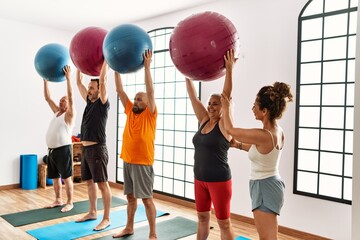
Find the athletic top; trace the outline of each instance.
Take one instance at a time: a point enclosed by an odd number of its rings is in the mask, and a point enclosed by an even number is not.
[[[201,133],[201,131],[209,120],[202,125],[196,133],[193,138],[193,142],[195,149],[195,153],[194,157],[195,161],[194,166],[194,174],[196,179],[200,181],[213,182],[226,181],[231,179],[231,172],[230,168],[228,164],[228,158],[227,153],[230,146],[230,142],[225,138],[219,128],[218,122],[210,132],[205,134]]]
[[[133,103],[130,101],[128,101],[125,107],[125,114],[127,115],[127,119],[123,133],[122,151],[120,157],[126,162],[131,164],[148,165],[153,165],[154,161],[154,152],[155,148],[154,146],[156,127],[156,121],[158,114],[156,107],[154,113],[151,112],[147,106],[141,114],[136,114],[132,111]]]
[[[58,118],[57,116],[58,112],[56,113],[55,113],[53,118],[50,123],[46,134],[46,141],[48,148],[56,148],[72,144],[72,142],[71,138],[72,134],[73,126],[68,126],[65,121],[65,113],[61,114]]]
[[[251,161],[251,171],[250,178],[251,180],[255,180],[264,179],[269,177],[276,176],[280,177],[278,166],[280,161],[282,150],[283,149],[277,149],[275,145],[274,139],[272,134],[269,130],[270,136],[271,134],[273,144],[273,148],[270,152],[266,154],[262,154],[257,150],[256,145],[251,145],[251,146],[248,152],[248,156]]]
[[[87,104],[84,111],[81,126],[81,141],[91,141],[96,142],[99,144],[106,144],[106,126],[110,104],[108,100],[103,105],[99,97],[95,102],[91,102],[87,97]]]

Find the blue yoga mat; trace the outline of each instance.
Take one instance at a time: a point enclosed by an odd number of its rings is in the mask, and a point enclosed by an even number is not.
[[[127,217],[127,209],[122,209],[124,210],[112,211],[110,214],[111,225],[107,228],[101,231],[92,231],[101,221],[103,215],[98,215],[98,219],[96,220],[77,223],[74,221],[67,222],[49,226],[35,229],[27,231],[27,233],[40,240],[52,240],[59,239],[59,235],[63,239],[74,239],[90,235],[109,230],[121,227],[126,225]],[[144,205],[139,205],[136,212],[134,222],[139,222],[147,220],[145,209]],[[158,217],[170,214],[165,212],[161,211],[157,211],[157,217]]]

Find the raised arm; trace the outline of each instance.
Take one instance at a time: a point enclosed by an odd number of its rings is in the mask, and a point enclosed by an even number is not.
[[[108,66],[106,62],[107,61],[104,61],[102,66],[99,78],[99,93],[100,99],[103,104],[108,100],[107,87],[106,88],[107,80],[107,74]]]
[[[45,99],[53,112],[54,113],[58,112],[59,110],[59,106],[55,104],[55,102],[51,99],[50,92],[48,86],[48,81],[45,79],[43,80],[44,84],[44,95]]]
[[[67,91],[68,104],[68,108],[65,114],[65,121],[69,126],[73,126],[74,122],[75,114],[76,114],[74,105],[73,96],[73,90],[71,80],[71,71],[70,66],[66,65],[63,69],[63,73],[64,72],[66,77]]]
[[[153,113],[154,113],[156,106],[155,100],[153,83],[151,74],[150,65],[152,58],[152,53],[150,49],[146,50],[143,56],[144,60],[145,77],[146,95],[147,93],[148,103],[149,110]]]
[[[85,85],[83,84],[82,79],[83,81],[83,76],[81,72],[77,68],[76,75],[76,80],[77,86],[79,90],[80,94],[85,101],[87,101],[87,89]]]
[[[192,104],[193,109],[197,118],[200,123],[202,123],[205,118],[208,118],[208,114],[206,109],[199,99],[198,99],[195,87],[194,86],[193,81],[188,78],[186,78],[186,86],[188,94]]]
[[[232,79],[232,75],[233,65],[235,64],[236,60],[234,56],[234,51],[233,49],[229,49],[224,56],[225,67],[226,69],[226,74],[224,83],[223,90],[222,94],[228,97],[229,98],[231,98],[232,92],[233,83]]]
[[[125,91],[124,90],[122,81],[120,73],[119,73],[115,71],[114,70],[115,78],[116,91],[124,108],[129,100],[129,99]]]

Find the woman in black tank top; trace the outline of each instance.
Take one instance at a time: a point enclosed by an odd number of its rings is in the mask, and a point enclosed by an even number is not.
[[[195,192],[195,200],[199,223],[198,222],[197,239],[207,239],[209,234],[209,230],[211,211],[211,205],[214,206],[216,217],[221,231],[221,239],[234,239],[234,234],[231,226],[230,217],[230,204],[232,193],[231,171],[228,162],[228,151],[232,137],[225,131],[223,121],[221,118],[222,113],[221,98],[221,94],[211,94],[207,108],[206,108],[197,97],[196,91],[192,81],[187,78],[186,83],[188,93],[196,116],[200,124],[200,128],[194,136],[193,141],[195,152],[194,158]],[[231,98],[232,86],[232,72],[233,66],[236,61],[233,50],[228,50],[224,57],[225,61],[226,73],[222,95],[223,94]]]

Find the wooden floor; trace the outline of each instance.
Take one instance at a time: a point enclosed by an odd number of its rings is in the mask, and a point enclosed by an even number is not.
[[[54,192],[52,187],[47,187],[46,189],[28,190],[16,189],[4,190],[0,190],[0,215],[35,209],[44,207],[47,204],[52,202],[54,197]],[[0,217],[0,239],[17,239],[21,240],[30,239],[36,239],[26,233],[26,231],[37,228],[73,220],[77,219],[79,215],[62,218],[18,227],[14,227]],[[189,206],[180,205],[173,202],[166,201],[161,199],[155,198],[155,204],[157,209],[172,213],[168,216],[162,217],[157,219],[158,222],[177,216],[182,216],[196,221],[197,219],[196,212],[193,207]],[[236,236],[243,236],[254,240],[258,239],[257,233],[255,227],[251,224],[242,222],[238,220],[232,220],[233,228]],[[74,186],[74,201],[88,200],[86,185],[82,183],[76,183]],[[211,225],[213,228],[210,232],[209,240],[220,240],[219,229],[214,216],[212,216]],[[117,233],[121,229],[114,229],[102,233],[96,234],[79,239],[92,239],[112,233]],[[115,186],[113,183],[113,187],[111,187],[113,196],[115,196],[126,199],[121,188]],[[297,238],[282,234],[279,234],[279,240],[299,240],[305,238]],[[195,235],[183,238],[183,240],[197,239]],[[120,206],[112,209],[125,209],[127,206]],[[134,225],[139,226],[147,224],[147,221]],[[65,196],[65,192],[63,192],[63,196]]]

